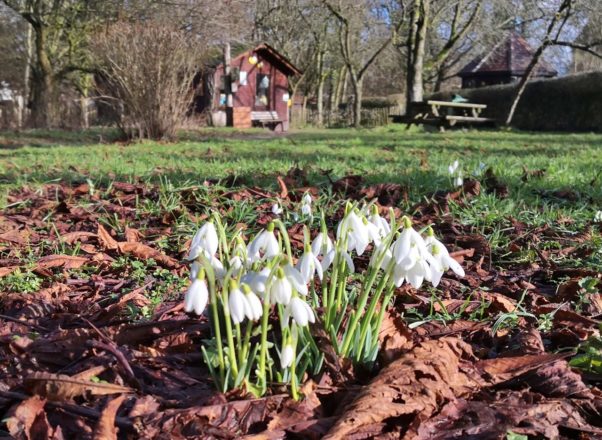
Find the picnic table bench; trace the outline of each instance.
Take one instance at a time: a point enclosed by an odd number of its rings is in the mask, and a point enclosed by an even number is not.
[[[496,123],[494,119],[481,117],[481,112],[488,107],[484,104],[478,104],[463,102],[454,102],[431,100],[424,102],[412,103],[406,115],[405,120],[408,129],[413,124],[422,124],[435,125],[442,131],[459,123],[468,124]]]
[[[259,125],[263,127],[268,126],[275,128],[279,125],[283,123],[283,121],[278,115],[276,111],[251,111],[251,120],[254,125]]]

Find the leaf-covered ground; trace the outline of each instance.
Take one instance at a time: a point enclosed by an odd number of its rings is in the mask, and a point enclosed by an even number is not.
[[[349,176],[309,166],[262,175],[261,186],[233,179],[188,181],[182,184],[76,178],[41,185],[25,180],[26,186],[12,189],[0,217],[0,408],[3,435],[26,439],[201,438],[397,438],[444,439],[601,438],[602,430],[601,362],[599,332],[602,307],[600,276],[602,257],[601,225],[592,216],[600,190],[594,170],[584,167],[581,188],[556,186],[554,173],[533,167],[517,171],[518,182],[508,177],[498,164],[465,181],[463,189],[451,190],[446,178],[434,176],[437,188],[424,188],[418,198],[399,178],[377,183],[354,168]],[[446,276],[437,290],[399,289],[380,336],[382,351],[374,371],[355,370],[345,361],[329,355],[325,372],[304,382],[302,402],[292,402],[284,388],[274,383],[269,396],[258,400],[237,392],[226,395],[216,392],[201,357],[200,344],[210,334],[207,320],[183,313],[181,298],[188,282],[182,259],[193,231],[211,209],[218,209],[233,228],[243,228],[249,236],[272,218],[271,205],[278,199],[288,213],[297,212],[299,199],[308,190],[314,195],[316,209],[324,209],[332,225],[338,220],[344,199],[377,198],[384,211],[392,205],[397,215],[410,214],[419,225],[432,224],[468,273],[464,279]],[[293,238],[302,234],[290,215],[288,224]],[[422,164],[425,182],[430,171],[428,154]],[[320,327],[311,329],[319,340]]]

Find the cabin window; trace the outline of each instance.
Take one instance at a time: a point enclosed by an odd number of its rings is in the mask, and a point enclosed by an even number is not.
[[[268,75],[264,74],[257,74],[256,79],[256,91],[255,106],[269,106],[269,85],[270,79]]]

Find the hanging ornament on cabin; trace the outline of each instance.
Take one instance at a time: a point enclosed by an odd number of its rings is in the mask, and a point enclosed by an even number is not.
[[[258,62],[258,58],[254,55],[253,55],[249,57],[249,63],[252,65],[256,65]]]

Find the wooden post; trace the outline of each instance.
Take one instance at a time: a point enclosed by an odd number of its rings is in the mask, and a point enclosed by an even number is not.
[[[233,127],[233,103],[232,88],[231,65],[231,48],[229,42],[225,44],[224,51],[224,84],[226,99],[226,126]]]

